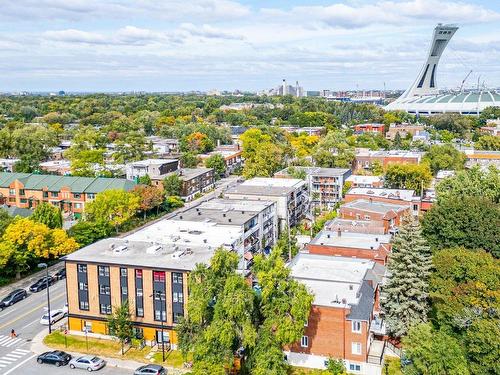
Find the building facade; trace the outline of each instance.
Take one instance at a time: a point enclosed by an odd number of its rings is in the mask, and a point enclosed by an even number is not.
[[[153,185],[158,186],[160,185],[162,180],[170,173],[178,170],[179,166],[179,161],[176,159],[147,159],[126,164],[126,178],[137,182],[138,179],[147,175],[151,178]]]
[[[344,200],[347,203],[359,199],[370,200],[374,202],[381,202],[399,205],[405,205],[411,207],[411,211],[414,216],[419,215],[421,208],[421,197],[417,195],[414,190],[381,188],[352,187],[345,195]]]
[[[385,131],[385,125],[380,123],[366,123],[362,124],[358,124],[354,125],[354,130],[355,134],[361,134],[368,133],[377,134],[383,136]]]
[[[379,165],[385,168],[391,163],[400,164],[419,164],[423,156],[423,152],[406,151],[402,150],[380,151],[374,151],[362,149],[356,153],[354,164],[354,170],[370,169],[376,161]]]

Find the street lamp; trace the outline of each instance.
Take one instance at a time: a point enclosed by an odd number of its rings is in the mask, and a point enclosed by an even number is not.
[[[164,321],[163,314],[164,310],[163,301],[165,301],[166,300],[162,298],[162,293],[159,291],[155,291],[153,295],[149,296],[155,298],[157,294],[158,298],[159,296],[160,304],[160,312],[161,332],[162,352],[162,362],[165,362],[165,356],[164,335]],[[154,300],[153,303],[154,305]]]
[[[52,332],[51,321],[50,298],[49,286],[49,282],[48,265],[45,263],[39,263],[38,266],[38,268],[45,268],[46,272],[46,282],[47,298],[48,318],[48,322],[49,334]]]

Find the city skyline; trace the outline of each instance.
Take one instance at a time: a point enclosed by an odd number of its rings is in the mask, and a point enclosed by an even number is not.
[[[4,5],[0,20],[0,51],[1,65],[0,91],[140,91],[241,90],[258,91],[275,87],[285,77],[290,83],[298,80],[305,90],[383,89],[405,89],[414,78],[424,59],[433,27],[439,22],[460,24],[460,28],[443,57],[439,73],[440,88],[457,88],[470,69],[474,70],[465,86],[477,85],[477,80],[489,87],[500,87],[500,5],[478,0],[459,2],[427,0],[399,1],[318,1],[313,4],[305,1],[219,1],[203,0],[184,3],[176,0],[167,2],[143,1],[97,1],[21,0]]]

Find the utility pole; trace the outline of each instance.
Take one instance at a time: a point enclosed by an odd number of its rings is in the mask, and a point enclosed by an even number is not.
[[[45,268],[46,272],[46,281],[47,299],[48,319],[48,327],[49,333],[50,335],[52,331],[51,318],[50,300],[50,296],[49,287],[50,287],[49,280],[48,267],[47,263],[39,263],[37,268]]]

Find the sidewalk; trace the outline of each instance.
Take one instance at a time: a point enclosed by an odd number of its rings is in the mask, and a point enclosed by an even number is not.
[[[105,359],[107,367],[113,367],[125,369],[134,371],[139,367],[148,363],[129,360],[114,358],[109,358],[100,356],[100,358]],[[30,350],[37,355],[45,352],[55,350],[43,344],[43,340],[48,333],[48,328],[47,328],[37,334],[32,340]],[[168,374],[175,375],[180,375],[185,374],[188,370],[179,369],[163,365],[168,370]],[[75,357],[86,355],[85,353],[80,353],[69,351],[65,351]]]
[[[16,289],[27,289],[34,283],[39,279],[46,275],[46,269],[42,269],[34,273],[29,276],[25,277],[10,284],[0,287],[0,297],[4,298],[3,297],[8,294],[12,291]],[[62,261],[48,267],[49,275],[54,273],[58,270],[64,267],[64,262]]]

